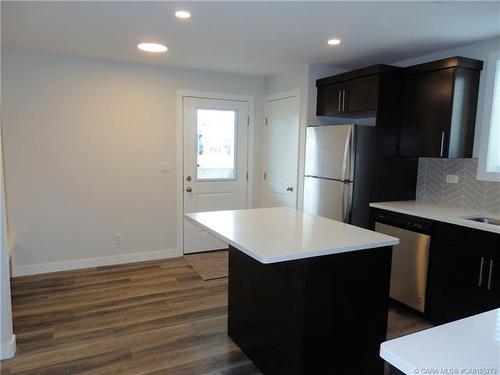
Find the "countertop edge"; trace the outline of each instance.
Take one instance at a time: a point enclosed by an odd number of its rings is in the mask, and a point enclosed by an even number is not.
[[[250,250],[240,244],[236,243],[228,238],[224,236],[196,220],[188,213],[183,216],[196,225],[198,225],[216,237],[241,251],[247,255],[263,264],[270,264],[301,259],[345,253],[391,246],[399,244],[399,240],[397,239],[380,242],[373,244],[369,244],[358,246],[354,249],[346,246],[333,250],[334,249],[324,250],[320,250],[308,253],[309,254],[298,253],[291,256],[273,257],[263,257],[259,256]]]
[[[398,356],[397,356],[387,349],[383,342],[381,345],[379,354],[382,359],[405,374],[414,374],[416,369],[416,368]]]
[[[237,244],[233,241],[215,231],[196,220],[190,216],[189,215],[191,214],[185,214],[184,217],[185,217],[194,224],[199,226],[206,230],[219,239],[238,249],[251,257],[256,260],[262,263],[265,263],[263,258],[252,252],[239,244]]]
[[[283,257],[271,257],[259,258],[264,260],[260,263],[269,264],[287,261],[297,260],[310,258],[324,256],[340,254],[351,252],[374,249],[379,248],[390,246],[398,245],[400,241],[387,241],[382,243],[378,243],[375,245],[372,244],[360,246],[355,246],[355,250],[347,246],[334,249],[320,250],[312,252],[306,254],[300,253],[295,254],[291,256]],[[235,246],[236,247],[241,250],[239,247]]]
[[[431,220],[438,221],[479,230],[500,234],[500,227],[496,227],[492,225],[477,222],[465,219],[466,216],[487,215],[489,214],[479,212],[476,214],[465,215],[461,217],[449,217],[445,215],[440,215],[430,214],[423,212],[416,212],[409,209],[394,207],[389,204],[394,202],[378,202],[369,204],[370,207],[399,213]],[[491,216],[496,216],[498,215],[491,214]],[[408,201],[409,203],[414,201]]]
[[[406,374],[414,374],[418,371],[424,373],[423,369],[457,369],[456,373],[468,373],[460,370],[485,368],[500,370],[500,356],[497,338],[495,334],[500,314],[500,309],[496,308],[491,310],[470,316],[391,339],[380,344],[379,356],[391,365]],[[471,345],[481,350],[484,355],[478,357],[476,352],[467,348]],[[464,339],[468,343],[464,347],[462,343]],[[431,346],[427,350],[427,345]]]

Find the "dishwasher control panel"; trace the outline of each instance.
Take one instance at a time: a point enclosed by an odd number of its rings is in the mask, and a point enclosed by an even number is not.
[[[423,220],[420,218],[416,218],[399,215],[394,213],[380,212],[375,212],[375,221],[380,223],[384,223],[390,225],[426,234],[430,234],[431,230],[431,222]]]

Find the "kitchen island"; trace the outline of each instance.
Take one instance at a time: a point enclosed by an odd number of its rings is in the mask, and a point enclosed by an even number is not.
[[[392,246],[398,244],[398,239],[339,222],[287,208],[258,209],[196,213],[185,215],[188,219],[229,244],[228,319],[228,334],[233,340],[265,374],[345,374],[374,375],[383,373],[383,362],[378,355],[379,348],[386,336],[391,256]]]

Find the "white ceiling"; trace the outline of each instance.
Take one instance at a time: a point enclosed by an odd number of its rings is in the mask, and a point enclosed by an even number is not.
[[[168,66],[177,66],[244,73],[268,76],[296,67],[301,64],[328,63],[347,68],[358,67],[376,63],[388,63],[443,49],[471,43],[500,35],[500,2],[452,2],[310,2],[263,2],[245,1],[223,2],[119,2],[14,2],[2,1],[1,13],[2,46]],[[136,44],[142,40],[163,42],[170,48],[166,54],[153,56],[137,51]],[[174,9],[189,9],[194,17],[188,21],[179,21],[173,16]],[[327,47],[326,40],[331,37],[341,38],[343,42],[339,47]]]

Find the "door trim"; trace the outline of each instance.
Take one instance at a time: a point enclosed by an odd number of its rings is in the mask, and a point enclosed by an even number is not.
[[[249,119],[247,139],[247,168],[248,174],[246,203],[248,208],[253,208],[254,201],[253,197],[254,193],[254,136],[255,100],[254,96],[225,93],[210,92],[187,90],[180,89],[176,91],[176,153],[177,158],[176,167],[176,185],[177,213],[177,247],[182,254],[184,254],[184,183],[183,179],[184,169],[183,125],[183,98],[187,97],[205,99],[214,99],[232,101],[248,102],[248,113]]]
[[[300,157],[301,153],[300,146],[302,141],[301,138],[301,133],[302,126],[301,122],[302,118],[301,102],[300,89],[297,88],[278,93],[271,94],[264,97],[264,118],[267,119],[268,111],[267,102],[290,98],[293,97],[297,97],[299,118],[298,135],[297,171],[296,191],[297,191],[295,204],[295,208],[298,208],[300,200],[299,195],[302,189],[299,189],[299,181],[303,180],[304,176],[303,172],[301,172],[300,163]],[[268,168],[267,162],[268,158],[268,138],[267,127],[264,122],[263,143],[264,150],[263,155],[264,155],[263,166],[263,173],[266,173]],[[264,180],[263,176],[260,176],[262,183],[261,188],[264,206],[267,206],[267,192],[266,190],[267,180]]]

